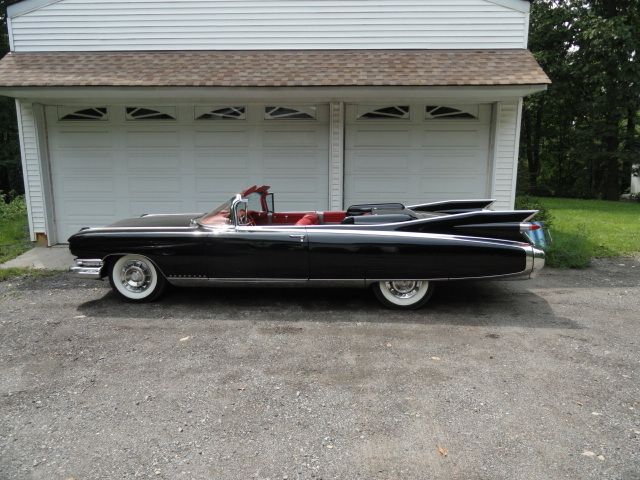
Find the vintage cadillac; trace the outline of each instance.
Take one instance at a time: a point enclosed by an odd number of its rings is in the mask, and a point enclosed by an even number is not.
[[[108,277],[114,291],[125,300],[139,302],[156,300],[169,284],[176,286],[300,286],[371,287],[379,301],[389,308],[414,309],[426,304],[438,282],[468,279],[527,278],[542,269],[545,263],[544,251],[535,245],[533,233],[541,225],[529,222],[537,211],[490,211],[491,200],[458,200],[407,206],[400,203],[377,203],[354,205],[343,211],[326,211],[277,212],[274,208],[274,197],[267,186],[252,186],[234,196],[210,212],[197,214],[144,215],[99,228],[84,228],[69,238],[69,249],[76,258],[71,271],[82,277],[98,279]]]

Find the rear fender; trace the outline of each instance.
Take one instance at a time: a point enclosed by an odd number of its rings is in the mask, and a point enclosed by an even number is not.
[[[461,213],[416,220],[397,225],[396,231],[405,231],[457,235],[486,238],[493,238],[531,243],[529,238],[525,234],[527,222],[538,212],[534,210],[510,211],[495,211],[481,210],[481,211]]]

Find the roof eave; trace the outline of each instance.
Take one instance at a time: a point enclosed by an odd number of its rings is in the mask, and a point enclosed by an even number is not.
[[[416,101],[428,99],[439,99],[457,102],[489,103],[511,100],[546,90],[547,84],[523,84],[521,85],[498,85],[476,86],[455,85],[447,86],[357,86],[287,87],[144,87],[79,86],[73,87],[0,87],[0,95],[46,104],[66,103],[71,104],[85,104],[89,102],[108,102],[117,103],[135,100],[141,102],[165,101],[168,97],[179,103],[218,101],[234,101],[250,103],[277,100],[293,102],[328,102],[332,101],[355,102],[400,101]]]

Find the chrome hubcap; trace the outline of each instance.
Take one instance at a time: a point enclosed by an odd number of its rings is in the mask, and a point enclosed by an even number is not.
[[[385,282],[385,285],[388,291],[394,296],[401,299],[408,299],[414,297],[419,291],[422,285],[422,281],[394,281],[392,282]]]
[[[150,285],[152,281],[152,273],[149,267],[146,263],[136,260],[124,264],[121,270],[121,282],[126,290],[136,293],[144,292]]]

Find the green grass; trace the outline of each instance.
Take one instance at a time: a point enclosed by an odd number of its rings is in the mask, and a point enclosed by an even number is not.
[[[5,203],[5,196],[0,194],[0,263],[6,262],[14,258],[32,248],[33,244],[30,240],[29,235],[26,205],[23,197],[17,197],[9,203]],[[27,275],[32,276],[40,276],[46,272],[19,268],[20,269],[13,268],[9,269],[0,269],[0,282],[14,277]]]
[[[39,269],[25,268],[9,268],[7,269],[0,269],[0,282],[6,281],[20,277],[24,278],[29,277],[44,277],[54,275],[60,271]]]
[[[601,258],[636,255],[640,253],[640,203],[558,198],[538,198],[539,202],[549,209],[552,219],[551,234],[554,242],[548,253],[548,265],[561,268],[585,268],[592,258]]]
[[[34,246],[30,240],[26,215],[16,217],[0,218],[0,263],[3,263],[16,257]]]

